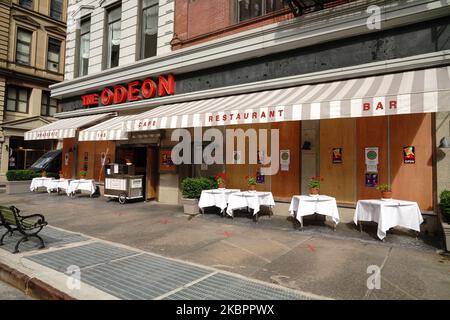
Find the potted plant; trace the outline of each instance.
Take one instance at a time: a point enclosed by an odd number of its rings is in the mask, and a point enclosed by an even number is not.
[[[44,169],[41,173],[41,177],[47,177],[47,173]]]
[[[249,191],[255,192],[256,190],[256,186],[257,182],[256,177],[252,176],[246,176],[245,178],[247,182],[248,188],[249,186]]]
[[[80,170],[79,175],[80,175],[80,179],[85,179],[87,174],[87,171],[83,170]]]
[[[218,173],[215,178],[219,189],[225,189],[225,184],[226,176],[224,172],[220,172],[222,173]]]
[[[181,183],[182,196],[181,203],[183,206],[184,212],[185,214],[194,215],[199,213],[198,202],[202,191],[205,190],[215,189],[217,187],[217,183],[215,179],[211,178],[203,177],[188,178],[183,179]]]
[[[312,197],[313,196],[319,195],[320,187],[320,183],[324,181],[324,178],[319,176],[313,176],[315,177],[311,177],[309,181],[309,193]]]
[[[450,192],[449,190],[445,190],[441,192],[439,198],[439,207],[441,212],[442,220],[445,221],[450,224]]]
[[[381,192],[382,199],[392,199],[392,190],[391,185],[383,183],[384,184],[380,184],[375,188]]]
[[[440,193],[439,198],[439,206],[441,214],[441,223],[443,231],[446,250],[450,252],[450,192],[449,190],[445,190]]]
[[[64,174],[62,170],[60,170],[59,173],[59,177],[60,179],[64,179]]]

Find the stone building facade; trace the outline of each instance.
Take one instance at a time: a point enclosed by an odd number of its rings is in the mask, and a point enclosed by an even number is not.
[[[50,97],[49,85],[62,81],[64,75],[67,0],[40,1],[0,0],[0,183],[5,181],[5,174],[10,169],[23,169],[29,166],[43,154],[47,151],[56,148],[56,143],[51,141],[23,141],[24,132],[54,121],[54,115],[59,111],[58,100]]]

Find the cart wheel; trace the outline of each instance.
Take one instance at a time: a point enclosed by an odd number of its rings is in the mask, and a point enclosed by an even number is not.
[[[126,195],[124,193],[120,193],[122,194],[119,194],[118,199],[119,203],[121,204],[125,204],[126,202]]]

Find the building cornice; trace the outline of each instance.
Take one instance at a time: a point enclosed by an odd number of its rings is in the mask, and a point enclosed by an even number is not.
[[[227,96],[266,90],[271,90],[308,84],[321,83],[339,80],[399,72],[408,71],[414,69],[420,69],[450,65],[450,50],[444,50],[439,52],[383,61],[311,73],[244,84],[222,88],[218,88],[182,94],[146,100],[143,100],[110,106],[104,106],[87,109],[80,109],[56,114],[55,117],[63,118],[116,111],[115,112],[136,110],[170,104],[199,100]]]
[[[51,85],[52,97],[67,97],[79,95],[98,90],[104,87],[126,82],[136,79],[141,79],[167,73],[179,74],[231,63],[303,47],[378,31],[368,29],[367,22],[369,15],[366,10],[369,4],[379,4],[384,18],[381,25],[384,30],[450,15],[450,0],[419,0],[407,2],[398,2],[386,4],[385,0],[375,1],[360,0],[333,8],[313,13],[294,19],[243,32],[238,34],[183,49],[177,50],[167,54],[139,61],[135,63],[110,69],[97,73]]]

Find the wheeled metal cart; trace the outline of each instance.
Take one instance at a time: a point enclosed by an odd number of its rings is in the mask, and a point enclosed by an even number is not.
[[[134,165],[124,165],[111,163],[105,166],[106,171],[105,174],[105,185],[104,196],[110,199],[117,198],[120,204],[125,204],[127,200],[143,198],[143,175],[134,175]]]

